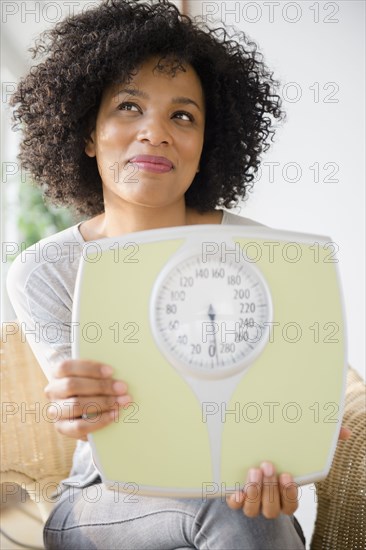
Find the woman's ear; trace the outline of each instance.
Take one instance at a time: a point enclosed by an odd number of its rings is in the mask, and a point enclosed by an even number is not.
[[[90,134],[88,138],[85,138],[85,149],[84,149],[87,156],[91,157],[95,157],[96,156],[95,145],[95,130],[93,130]]]

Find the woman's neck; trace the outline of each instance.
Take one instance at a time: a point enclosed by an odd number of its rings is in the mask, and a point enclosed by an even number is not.
[[[222,222],[223,210],[217,210],[201,213],[182,204],[182,208],[169,208],[165,207],[161,209],[141,207],[134,208],[132,213],[129,209],[123,213],[107,207],[105,212],[92,218],[81,224],[79,230],[85,241],[97,240],[107,237],[112,237],[134,232],[158,228],[202,224],[219,224]]]

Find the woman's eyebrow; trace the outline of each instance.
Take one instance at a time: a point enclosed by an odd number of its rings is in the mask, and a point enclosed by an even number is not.
[[[149,99],[149,95],[142,91],[135,88],[125,88],[120,90],[113,95],[112,99],[116,98],[119,94],[124,93],[137,97],[145,99]],[[182,96],[177,97],[173,97],[171,103],[174,104],[182,104],[187,105],[191,104],[197,107],[201,112],[202,110],[196,102],[192,99],[188,97]]]

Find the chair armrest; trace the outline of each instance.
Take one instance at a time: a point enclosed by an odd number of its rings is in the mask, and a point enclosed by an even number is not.
[[[365,432],[366,406],[365,383],[355,370],[349,367],[347,377],[347,386],[343,422],[341,423],[352,431],[350,439],[346,441],[339,441],[330,471],[326,479],[315,484],[318,503],[317,514],[314,531],[310,546],[311,550],[346,550],[364,550],[366,546],[366,469],[365,465],[366,445]]]

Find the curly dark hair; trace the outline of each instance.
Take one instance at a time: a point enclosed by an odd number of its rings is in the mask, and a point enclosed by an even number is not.
[[[174,72],[185,63],[190,64],[198,74],[204,91],[206,107],[206,123],[200,168],[185,196],[186,205],[201,212],[210,211],[219,205],[230,209],[246,196],[260,163],[261,154],[268,149],[274,136],[273,119],[283,119],[282,102],[276,91],[279,84],[265,65],[255,43],[249,40],[243,32],[235,31],[231,37],[225,27],[210,29],[205,23],[181,14],[176,6],[167,0],[158,0],[151,4],[137,0],[103,0],[100,6],[67,18],[55,25],[52,30],[44,32],[31,49],[34,58],[46,56],[45,60],[32,67],[27,75],[20,82],[11,99],[11,106],[16,107],[13,114],[14,128],[22,127],[23,135],[19,157],[22,164],[32,175],[36,183],[42,187],[45,196],[57,205],[69,206],[90,217],[104,211],[101,180],[96,161],[85,154],[85,141],[95,122],[103,90],[111,84],[128,81],[139,66],[150,57],[173,58],[177,63],[169,69]]]

